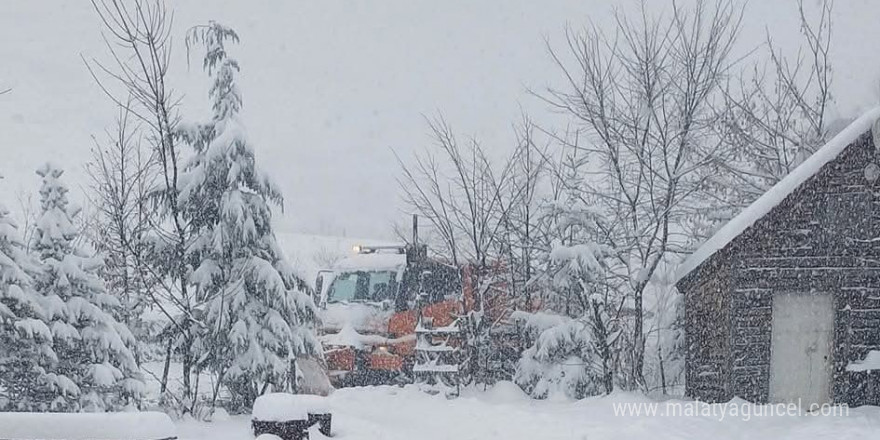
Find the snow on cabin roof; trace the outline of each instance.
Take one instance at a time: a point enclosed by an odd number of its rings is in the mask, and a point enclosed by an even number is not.
[[[676,282],[683,278],[724,247],[757,221],[768,213],[799,187],[818,172],[825,165],[833,160],[853,142],[860,136],[871,129],[880,116],[880,106],[867,112],[857,119],[818,150],[739,214],[727,223],[705,242],[681,264],[677,271]]]

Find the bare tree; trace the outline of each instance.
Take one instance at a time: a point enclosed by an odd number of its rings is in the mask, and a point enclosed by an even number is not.
[[[532,297],[536,287],[531,281],[536,272],[537,258],[537,250],[540,246],[541,231],[539,230],[541,221],[540,204],[543,194],[541,185],[547,173],[549,145],[538,146],[536,139],[536,126],[528,116],[523,115],[521,123],[515,129],[517,144],[511,158],[512,169],[507,184],[507,195],[502,198],[501,219],[504,233],[499,239],[500,250],[505,259],[510,281],[509,291],[518,301],[517,307],[530,311],[537,305]]]
[[[769,61],[759,61],[725,88],[725,104],[718,109],[723,115],[719,127],[727,141],[722,153],[707,171],[716,178],[710,179],[717,195],[716,204],[730,207],[729,211],[735,211],[754,200],[786,175],[823,144],[829,137],[829,107],[833,102],[830,52],[832,39],[833,0],[821,0],[816,21],[811,21],[805,9],[803,0],[797,2],[803,45],[793,57],[787,56],[776,46],[768,30],[765,45]],[[730,217],[728,213],[721,213],[721,218]]]
[[[440,240],[441,249],[455,266],[465,268],[466,283],[474,294],[464,297],[466,314],[463,321],[468,347],[467,369],[470,380],[482,383],[491,382],[493,377],[488,365],[492,354],[490,333],[506,316],[509,280],[504,279],[504,227],[512,204],[506,200],[515,162],[508,160],[499,167],[494,166],[480,143],[472,138],[464,147],[460,146],[451,128],[441,117],[429,123],[436,140],[436,151],[430,150],[415,158],[413,165],[409,166],[398,157],[404,175],[398,180],[405,200],[413,210],[429,221]]]
[[[107,143],[102,145],[96,140],[96,146],[92,151],[92,159],[85,168],[92,181],[90,195],[91,201],[97,212],[90,236],[97,250],[104,254],[105,266],[105,278],[112,293],[119,296],[125,308],[124,322],[142,340],[151,336],[141,319],[141,315],[147,306],[162,308],[168,302],[155,297],[156,278],[147,270],[150,248],[147,238],[151,232],[155,221],[154,214],[149,198],[158,178],[154,151],[144,148],[139,126],[132,121],[131,112],[128,106],[119,108],[115,129],[107,132]],[[136,358],[140,363],[142,347],[135,351]]]
[[[454,264],[474,263],[486,268],[490,263],[497,245],[498,232],[503,228],[502,219],[509,207],[503,199],[512,173],[513,164],[510,160],[497,171],[477,139],[471,139],[465,147],[461,147],[451,128],[441,117],[428,123],[435,137],[437,154],[430,150],[415,158],[414,163],[411,167],[398,157],[404,175],[398,180],[405,200],[413,210],[420,213],[428,219],[442,241],[442,245]]]
[[[17,195],[17,199],[19,207],[21,219],[21,232],[24,244],[27,251],[31,251],[32,238],[35,230],[39,212],[38,202],[34,200],[33,193],[29,192],[21,191]]]
[[[159,215],[153,227],[155,256],[151,271],[165,291],[175,310],[166,313],[172,325],[165,333],[168,338],[168,352],[162,381],[165,392],[172,342],[180,353],[183,365],[183,402],[189,402],[189,411],[194,403],[191,378],[196,362],[193,349],[201,323],[194,313],[196,303],[188,285],[188,266],[184,257],[191,238],[191,232],[178,203],[182,154],[177,137],[178,113],[178,101],[167,81],[171,58],[171,26],[173,17],[161,0],[135,0],[127,2],[120,0],[91,0],[94,8],[104,25],[104,41],[113,60],[109,65],[93,59],[86,63],[95,80],[110,98],[120,107],[127,107],[133,116],[144,125],[147,140],[153,148],[159,172],[159,182],[152,193]],[[121,100],[110,88],[122,86],[124,96],[131,98],[131,106]]]
[[[612,32],[592,27],[581,33],[568,32],[566,51],[571,63],[557,50],[551,49],[551,54],[566,81],[566,88],[549,90],[539,96],[556,108],[572,116],[579,127],[578,144],[572,146],[583,151],[588,161],[582,169],[584,187],[577,193],[603,213],[598,225],[603,242],[615,249],[617,263],[611,273],[626,283],[632,321],[631,342],[631,383],[644,388],[645,333],[644,328],[644,295],[661,262],[678,249],[683,240],[676,225],[693,210],[690,203],[705,181],[698,171],[711,161],[713,151],[719,144],[712,130],[717,118],[713,108],[721,102],[720,90],[729,69],[729,55],[740,28],[742,10],[728,0],[709,7],[699,0],[690,11],[674,4],[669,17],[651,18],[644,3],[638,21],[632,22],[618,10]]]

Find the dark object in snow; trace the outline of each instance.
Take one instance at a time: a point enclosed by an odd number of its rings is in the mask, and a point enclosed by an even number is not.
[[[308,418],[312,425],[318,424],[320,433],[328,437],[331,435],[331,428],[332,416],[329,412],[327,413],[321,413],[319,414],[309,413]]]
[[[273,421],[264,421],[252,420],[252,427],[255,438],[262,434],[272,434],[277,436],[284,440],[300,440],[309,439],[309,434],[308,429],[315,424],[319,424],[319,431],[324,435],[329,437],[331,430],[331,414],[328,413],[324,414],[309,414],[307,420],[293,420],[281,422]]]
[[[254,404],[253,412],[252,427],[255,437],[265,434],[272,434],[279,437],[283,440],[300,440],[309,438],[308,428],[317,424],[321,433],[329,438],[331,431],[331,423],[332,417],[324,397],[311,395],[299,395],[284,393],[272,393],[258,397]]]
[[[844,403],[853,406],[880,403],[879,375],[847,368],[851,363],[863,360],[870,351],[880,349],[880,181],[866,177],[866,166],[880,162],[880,155],[875,145],[879,111],[875,110],[858,119],[724,227],[685,262],[677,287],[685,296],[686,372],[686,395],[709,402],[726,401],[736,396],[755,402],[796,402],[806,409],[815,404]]]

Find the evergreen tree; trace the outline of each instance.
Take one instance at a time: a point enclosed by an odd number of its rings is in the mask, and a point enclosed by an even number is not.
[[[42,177],[41,195],[41,214],[37,222],[33,245],[42,266],[35,286],[41,294],[46,317],[49,321],[56,355],[46,376],[55,395],[50,409],[63,411],[100,410],[119,408],[140,396],[143,387],[131,348],[136,343],[129,329],[113,315],[120,312],[121,303],[105,291],[104,282],[96,275],[102,265],[100,259],[89,257],[74,244],[78,233],[72,221],[79,212],[70,207],[67,197],[68,190],[59,179],[64,171],[47,163],[36,172]]]
[[[32,276],[39,268],[33,258],[27,253],[23,244],[19,239],[19,232],[6,207],[0,204],[0,410],[27,411],[37,411],[49,409],[43,398],[51,388],[43,364],[56,358],[52,346],[52,333],[44,321],[46,315],[39,296],[33,288]]]
[[[546,292],[545,312],[535,313],[515,312],[515,318],[526,330],[526,339],[533,343],[523,353],[517,367],[515,381],[534,397],[543,398],[556,394],[577,398],[613,391],[622,331],[620,316],[624,303],[607,272],[609,258],[613,256],[613,250],[597,242],[597,230],[598,214],[571,194],[565,194],[563,199],[548,204],[543,220],[556,239],[539,258],[545,262],[546,270],[538,280]]]
[[[203,43],[207,51],[204,60],[204,68],[214,81],[209,93],[214,114],[210,122],[182,130],[180,134],[195,150],[182,175],[180,202],[200,236],[188,257],[194,268],[191,278],[200,298],[205,302],[204,318],[209,334],[205,341],[205,357],[241,405],[249,407],[255,398],[268,390],[296,389],[295,361],[298,356],[321,355],[315,333],[316,309],[303,280],[296,275],[283,256],[272,229],[270,203],[282,204],[281,192],[256,165],[253,149],[246,139],[239,116],[242,100],[234,79],[239,67],[235,60],[227,56],[225,41],[238,42],[238,37],[233,30],[213,22],[190,32],[188,42]]]

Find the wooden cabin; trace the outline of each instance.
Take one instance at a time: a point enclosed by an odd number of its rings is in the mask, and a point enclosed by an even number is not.
[[[880,150],[880,107],[859,118],[728,223],[685,260],[679,272],[677,286],[685,301],[686,364],[686,395],[708,402],[726,401],[736,396],[756,403],[795,402],[805,407],[821,403],[880,404],[880,372],[869,368],[854,368],[880,347]]]

